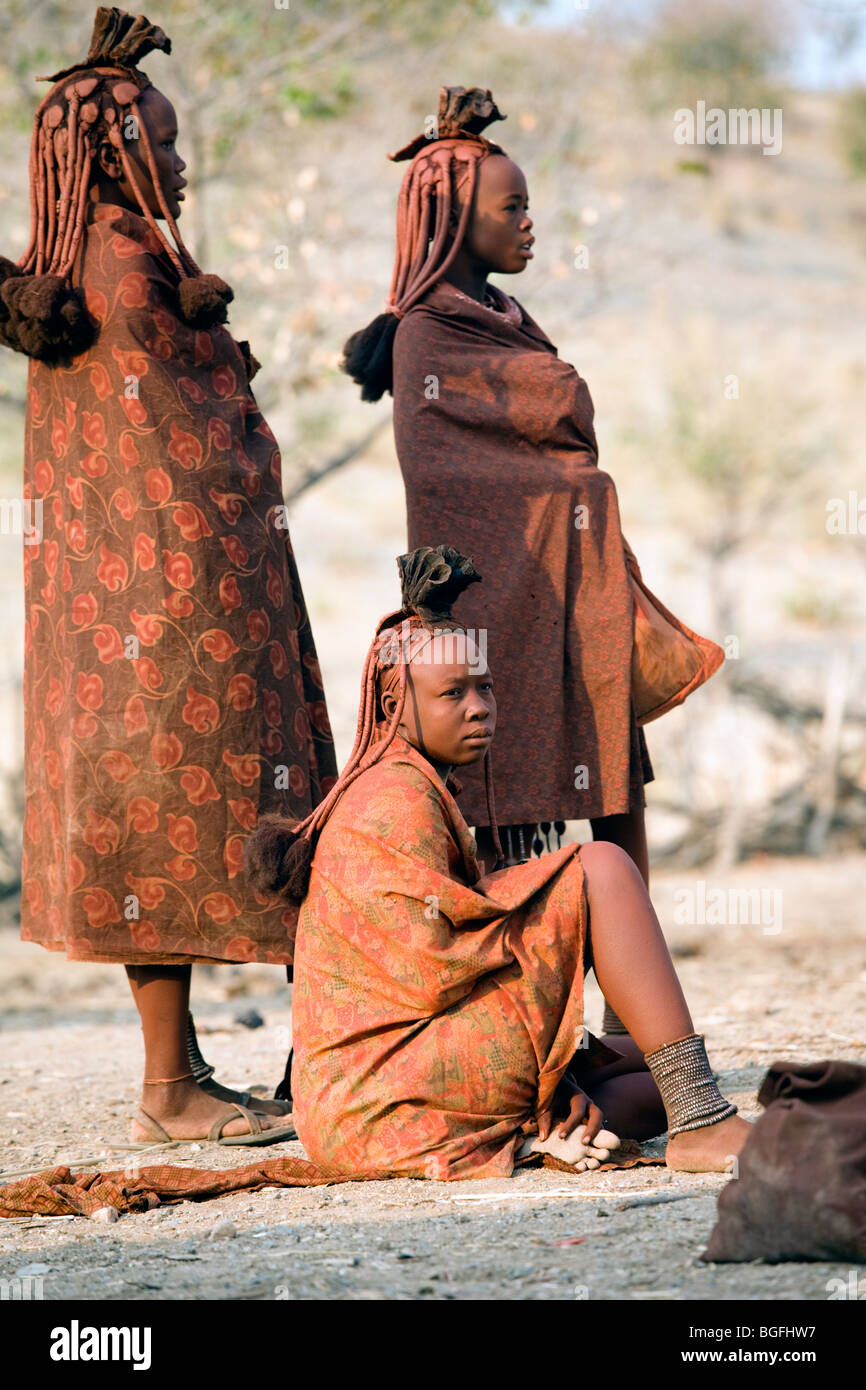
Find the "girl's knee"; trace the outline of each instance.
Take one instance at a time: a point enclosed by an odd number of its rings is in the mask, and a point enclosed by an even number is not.
[[[636,865],[626,851],[612,842],[594,841],[581,846],[578,855],[587,875],[620,877],[638,872]]]

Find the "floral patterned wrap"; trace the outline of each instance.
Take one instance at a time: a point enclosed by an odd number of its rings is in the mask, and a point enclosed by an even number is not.
[[[242,870],[243,842],[266,809],[303,817],[334,782],[336,763],[316,653],[283,513],[280,452],[249,388],[251,356],[223,327],[194,331],[177,316],[177,276],[143,217],[110,204],[92,207],[80,277],[89,310],[101,327],[94,347],[61,368],[30,362],[24,491],[42,528],[24,543],[26,610],[25,647],[26,803],[23,849],[22,936],[76,959],[154,964],[220,960],[288,963],[296,912],[250,891]]]
[[[454,798],[430,763],[398,735],[382,759],[359,777],[342,796],[318,838],[307,896],[298,921],[293,1002],[293,1089],[295,1122],[309,1159],[328,1170],[361,1177],[386,1174],[445,1179],[510,1175],[524,1125],[548,1106],[563,1072],[582,1042],[607,1060],[616,1055],[583,1032],[584,946],[587,922],[583,869],[574,845],[480,879],[474,841]]]

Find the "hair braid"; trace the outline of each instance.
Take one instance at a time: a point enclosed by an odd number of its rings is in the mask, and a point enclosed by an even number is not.
[[[46,232],[46,243],[49,247],[55,243],[56,224],[58,213],[58,203],[61,196],[60,189],[60,177],[62,172],[54,158],[48,158],[45,146],[50,144],[53,150],[53,136],[49,134],[44,134],[43,141],[43,164],[47,180],[46,203],[48,216]],[[47,268],[50,273],[55,269],[57,254],[56,249],[51,263]]]
[[[34,114],[29,161],[30,185],[30,235],[26,251],[17,264],[0,256],[0,343],[49,363],[68,360],[92,346],[98,327],[87,312],[80,287],[73,286],[72,279],[85,230],[91,177],[102,144],[107,141],[115,150],[139,210],[175,269],[180,316],[193,327],[206,328],[226,320],[232,289],[218,276],[202,273],[184,243],[165,198],[139,99],[152,83],[135,64],[153,49],[172,50],[169,38],[144,17],[102,7],[97,10],[90,50],[86,60],[44,79],[54,84]],[[150,209],[120,127],[126,114],[132,114],[157,203],[172,236],[168,238]]]
[[[184,266],[177,251],[160,232],[157,222],[147,204],[120,131],[117,125],[113,123],[109,128],[109,139],[119,158],[125,175],[134,192],[142,213],[150,228],[161,240],[167,253],[180,277],[184,275]],[[140,124],[139,129],[144,129]]]
[[[492,768],[489,749],[484,758],[484,773],[486,801],[493,845],[496,854],[497,866],[504,862],[504,855],[500,839],[496,814]]]
[[[198,276],[202,273],[182,239],[175,220],[168,207],[158,174],[148,132],[137,101],[133,101],[131,108],[137,122],[140,135],[140,141],[144,149],[146,161],[161,212],[170,229],[186,268],[186,276]]]

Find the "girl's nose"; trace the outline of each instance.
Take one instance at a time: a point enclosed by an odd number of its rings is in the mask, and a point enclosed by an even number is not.
[[[490,712],[490,704],[482,698],[480,694],[475,692],[470,699],[467,710],[468,717],[477,720],[486,719]]]

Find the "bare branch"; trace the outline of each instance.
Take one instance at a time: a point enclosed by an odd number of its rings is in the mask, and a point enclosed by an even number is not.
[[[390,414],[378,420],[369,431],[344,451],[331,459],[319,468],[310,471],[286,497],[285,500],[288,505],[309,490],[326,476],[336,471],[364,452],[371,443],[381,432],[390,418]]]

